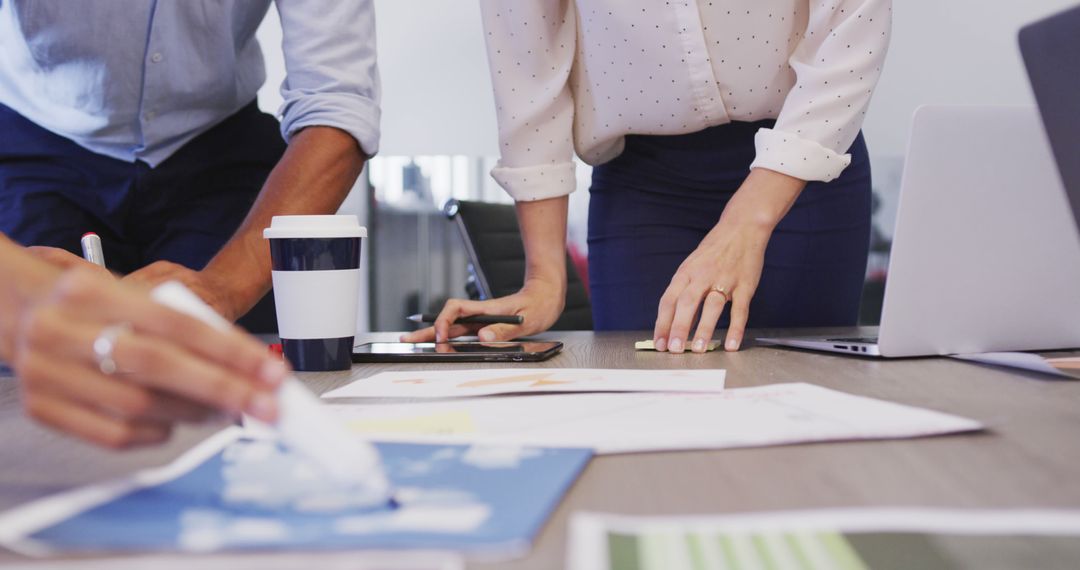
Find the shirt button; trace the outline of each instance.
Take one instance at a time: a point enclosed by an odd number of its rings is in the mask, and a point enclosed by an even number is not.
[[[155,52],[157,53],[152,54],[150,59],[152,63],[160,63],[163,59],[163,55],[159,52]]]
[[[144,118],[146,121],[150,121],[154,119],[156,117],[156,113],[153,111],[148,111],[144,113]]]

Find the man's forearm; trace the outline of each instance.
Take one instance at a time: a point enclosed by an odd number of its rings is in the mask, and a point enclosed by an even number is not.
[[[294,135],[283,157],[272,171],[251,210],[236,233],[209,263],[204,272],[227,288],[227,297],[237,317],[249,310],[270,288],[270,251],[261,233],[275,215],[333,214],[353,186],[363,167],[366,157],[353,137],[342,130],[328,127],[309,127]]]

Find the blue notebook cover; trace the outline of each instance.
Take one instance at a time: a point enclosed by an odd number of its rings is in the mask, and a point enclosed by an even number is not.
[[[468,445],[377,444],[399,505],[375,508],[350,506],[348,494],[327,487],[307,464],[273,440],[232,437],[191,469],[169,480],[137,488],[29,533],[21,541],[44,553],[173,550],[199,552],[231,550],[405,548],[516,553],[525,551],[553,509],[590,459],[591,450]]]

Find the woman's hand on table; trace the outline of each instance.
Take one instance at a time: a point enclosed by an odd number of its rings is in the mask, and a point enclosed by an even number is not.
[[[506,341],[542,332],[551,327],[561,314],[565,303],[566,287],[565,281],[534,279],[527,280],[523,288],[515,294],[484,301],[453,299],[448,300],[432,326],[401,336],[401,342],[445,342],[456,337],[475,334],[483,342]],[[457,319],[476,315],[522,315],[523,321],[520,325],[504,324],[453,324]]]
[[[730,305],[730,323],[724,345],[727,351],[737,351],[742,343],[749,314],[749,307],[761,277],[766,249],[773,230],[786,213],[805,186],[804,181],[764,169],[755,169],[729,202],[717,224],[679,267],[660,301],[653,338],[657,350],[679,353],[688,349],[698,353],[704,353],[726,306]],[[691,336],[691,330],[696,318],[698,323]]]
[[[568,196],[559,197],[515,204],[525,252],[526,266],[524,285],[519,292],[504,297],[483,301],[452,299],[447,302],[433,325],[402,336],[402,342],[444,342],[459,336],[475,334],[484,342],[505,341],[542,332],[551,327],[560,316],[564,307],[567,287],[566,260],[566,232]],[[520,315],[524,319],[520,325],[500,324],[486,325],[453,323],[459,318],[474,315]]]

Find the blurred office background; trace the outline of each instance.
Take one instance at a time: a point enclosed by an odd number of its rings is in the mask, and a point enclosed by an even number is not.
[[[440,211],[449,198],[502,202],[510,201],[488,174],[498,155],[494,107],[476,0],[376,0],[379,62],[383,85],[382,141],[379,156],[374,158],[341,211],[358,214],[372,235],[365,246],[364,289],[359,318],[359,330],[408,330],[406,315],[437,310],[447,296],[465,297],[466,259],[460,236]],[[864,128],[872,156],[876,204],[874,235],[861,320],[866,324],[877,324],[911,115],[919,105],[930,103],[983,104],[1034,104],[1016,45],[1016,32],[1024,24],[1076,4],[1076,0],[987,1],[983,0],[896,0],[892,49]],[[280,47],[281,33],[277,14],[272,9],[258,34],[267,60],[268,81],[258,96],[261,108],[275,113],[281,101],[278,88],[285,73]],[[584,254],[590,167],[578,164],[578,191],[571,196],[569,247]]]

